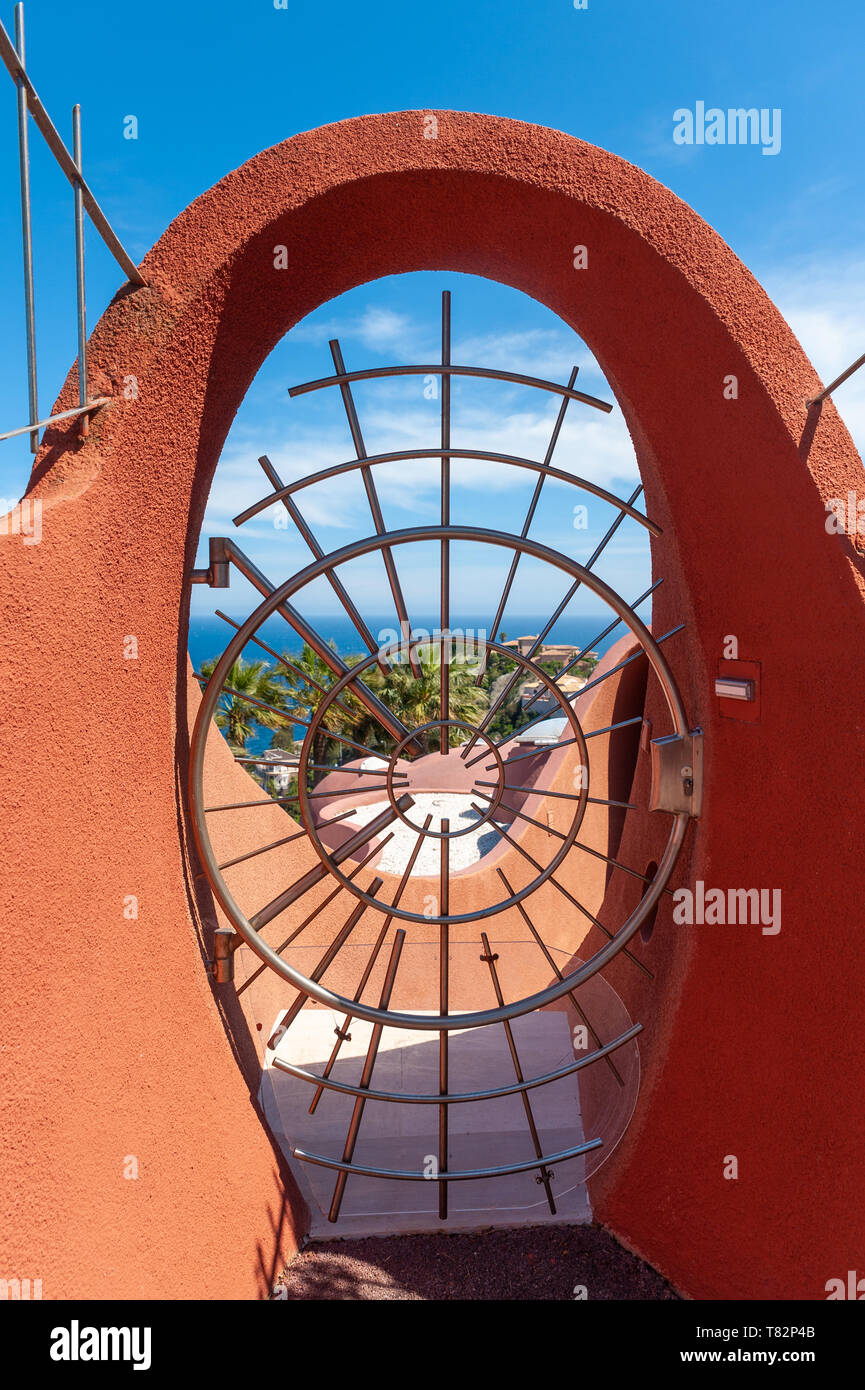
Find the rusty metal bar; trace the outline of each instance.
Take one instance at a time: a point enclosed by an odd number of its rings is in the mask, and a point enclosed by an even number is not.
[[[865,353],[848,368],[837,377],[816,396],[806,401],[806,408],[810,409],[819,404],[831,394],[836,388],[842,384],[860,368],[865,362]]]
[[[488,964],[498,1007],[504,1006],[504,999],[495,965],[498,956],[492,952],[487,934],[482,931],[481,938],[484,954],[479,958]],[[524,1089],[520,1093],[536,1156],[543,1161],[543,1152],[528,1094]],[[511,1023],[505,1019],[503,1025],[517,1081],[521,1083],[524,1079]],[[542,1162],[539,1171],[539,1181],[543,1184],[551,1214],[557,1215],[550,1182],[552,1175]]]

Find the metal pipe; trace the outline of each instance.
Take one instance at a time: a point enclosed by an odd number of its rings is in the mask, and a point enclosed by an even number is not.
[[[448,458],[495,462],[511,465],[541,474],[546,478],[578,487],[622,511],[657,538],[663,534],[660,526],[630,504],[588,479],[522,456],[514,456],[497,451],[450,447],[447,451]],[[440,446],[387,452],[330,466],[300,478],[251,505],[233,518],[233,523],[238,527],[286,496],[353,471],[368,469],[378,464],[409,461],[440,457],[442,450]]]
[[[431,1179],[424,1173],[401,1170],[389,1170],[339,1161],[303,1150],[293,1145],[290,1151],[292,1156],[300,1161],[360,1176],[410,1181],[423,1180],[443,1183],[452,1181],[484,1179],[534,1170],[538,1165],[537,1158],[509,1165],[468,1170],[450,1170],[446,1175]],[[603,1139],[597,1138],[569,1149],[543,1156],[544,1164],[563,1162],[603,1147]]]
[[[79,406],[85,406],[88,399],[87,346],[85,279],[85,252],[83,195],[80,182],[74,185],[74,202],[78,352]],[[76,103],[72,111],[73,133],[73,160],[80,173],[83,169],[81,118],[81,107]],[[81,435],[86,436],[89,431],[89,420],[85,414],[82,424]]]
[[[815,397],[806,401],[806,408],[810,409],[819,404],[835,390],[838,386],[842,384],[865,363],[865,353],[836,378]]]
[[[17,95],[20,191],[25,300],[26,345],[28,382],[29,418],[32,427],[38,420],[38,402],[33,255],[29,155],[28,108],[28,91],[24,76],[25,52],[24,3],[17,3],[15,9],[15,50],[21,75],[16,75]],[[30,429],[30,450],[35,455],[39,450],[39,430]],[[3,30],[3,38],[8,40]]]
[[[611,413],[613,406],[592,396],[554,382],[518,373],[486,368],[452,365],[444,367],[439,363],[427,365],[404,365],[366,369],[348,373],[340,369],[335,376],[312,381],[289,388],[289,396],[294,397],[335,385],[342,387],[354,382],[390,376],[411,375],[431,375],[466,376],[498,380],[543,389],[589,405],[606,413]]]
[[[63,420],[78,416],[84,413],[89,414],[110,403],[112,398],[108,397],[98,397],[83,406],[79,406],[36,422],[36,428],[41,429]],[[26,426],[14,429],[0,434],[0,442],[24,434],[31,433],[33,427],[29,424]]]
[[[80,183],[82,189],[84,204],[95,227],[131,282],[143,286],[148,284],[117,238],[99,204],[77,168],[65,145],[42,104],[24,66],[23,41],[19,55],[0,23],[0,57],[16,84],[25,88],[28,109],[65,176],[73,187]],[[23,4],[16,6],[16,41],[18,28],[18,12],[21,11],[21,24],[23,32]]]
[[[449,892],[449,818],[441,818],[440,823],[440,892],[439,915],[445,919],[450,913]],[[440,924],[439,958],[440,992],[440,1014],[445,1018],[449,1012],[449,923],[444,919]],[[439,1108],[438,1116],[439,1124],[438,1169],[439,1176],[448,1169],[448,1106],[446,1100]],[[439,1096],[447,1096],[449,1084],[449,1034],[444,1028],[439,1034]],[[438,1211],[439,1219],[444,1220],[448,1214],[448,1197],[447,1182],[440,1181],[439,1188]]]
[[[440,701],[439,751],[442,756],[447,756],[449,751],[450,685],[450,661],[452,650],[450,635],[450,542],[445,538],[440,541],[440,635],[439,646],[440,668]],[[450,378],[443,369],[450,364],[451,346],[451,297],[449,291],[442,291],[441,347],[442,365],[441,398],[441,464],[440,485],[441,527],[450,526],[450,458],[446,451],[450,449],[451,413]]]
[[[571,1075],[607,1057],[638,1035],[643,1029],[643,1024],[636,1023],[615,1039],[597,1050],[561,1068],[526,1081],[484,1091],[450,1094],[447,1104],[471,1103],[489,1099],[495,1099],[543,1086]],[[273,1066],[303,1081],[347,1095],[361,1094],[358,1087],[315,1074],[275,1056]],[[439,1094],[370,1091],[364,1093],[368,1099],[399,1104],[440,1105]]]

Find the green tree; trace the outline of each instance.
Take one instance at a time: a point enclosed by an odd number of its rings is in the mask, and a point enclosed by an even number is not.
[[[364,678],[369,687],[410,731],[440,716],[440,666],[437,647],[417,647],[417,656],[421,674],[416,677],[407,661],[394,665],[386,678],[378,667],[369,668]],[[450,662],[449,700],[450,718],[472,724],[479,720],[488,704],[487,692],[475,684],[477,666],[474,661],[458,658]],[[387,737],[377,722],[367,715],[363,728],[363,741],[378,748]],[[438,731],[430,728],[418,739],[425,753],[441,746]],[[449,744],[463,742],[466,736],[460,729],[450,729]]]
[[[247,745],[257,728],[276,729],[286,727],[286,717],[277,711],[287,710],[287,691],[285,683],[265,660],[246,661],[240,657],[232,666],[219,699],[215,716],[216,723],[235,752],[244,753]],[[214,658],[202,663],[201,673],[209,678],[215,668],[219,658]],[[266,709],[250,701],[260,701],[272,708]]]
[[[323,775],[321,767],[357,756],[356,751],[330,735],[344,733],[356,738],[355,730],[360,727],[367,716],[364,707],[347,689],[337,702],[331,701],[325,720],[327,728],[319,727],[313,739],[312,761],[315,765],[311,779],[313,785]],[[305,643],[301,655],[284,653],[284,660],[296,669],[286,673],[286,687],[291,707],[301,720],[309,722],[323,701],[326,693],[337,679],[329,666]],[[346,658],[347,664],[353,664],[362,659],[356,656]]]

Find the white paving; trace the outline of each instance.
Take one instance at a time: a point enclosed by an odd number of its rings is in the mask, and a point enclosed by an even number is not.
[[[480,814],[472,809],[472,801],[480,799],[466,794],[445,792],[437,793],[412,792],[414,803],[409,816],[421,828],[428,814],[432,816],[430,830],[439,832],[443,818],[449,819],[451,832],[473,825],[481,819]],[[491,851],[501,838],[493,822],[485,821],[481,825],[465,834],[449,839],[450,867],[452,872],[469,867]],[[402,873],[417,842],[417,833],[397,818],[389,828],[392,837],[375,866],[395,875]],[[438,874],[440,861],[440,845],[438,840],[426,837],[412,871],[412,876],[426,876]],[[358,807],[351,823],[367,824],[391,805],[386,799]]]

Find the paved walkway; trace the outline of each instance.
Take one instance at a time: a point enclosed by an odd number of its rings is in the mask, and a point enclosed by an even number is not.
[[[465,1235],[441,1234],[324,1242],[311,1245],[290,1264],[282,1278],[288,1300],[539,1301],[569,1301],[575,1298],[575,1286],[584,1286],[589,1300],[675,1300],[678,1296],[657,1272],[627,1251],[601,1226],[547,1226]]]

